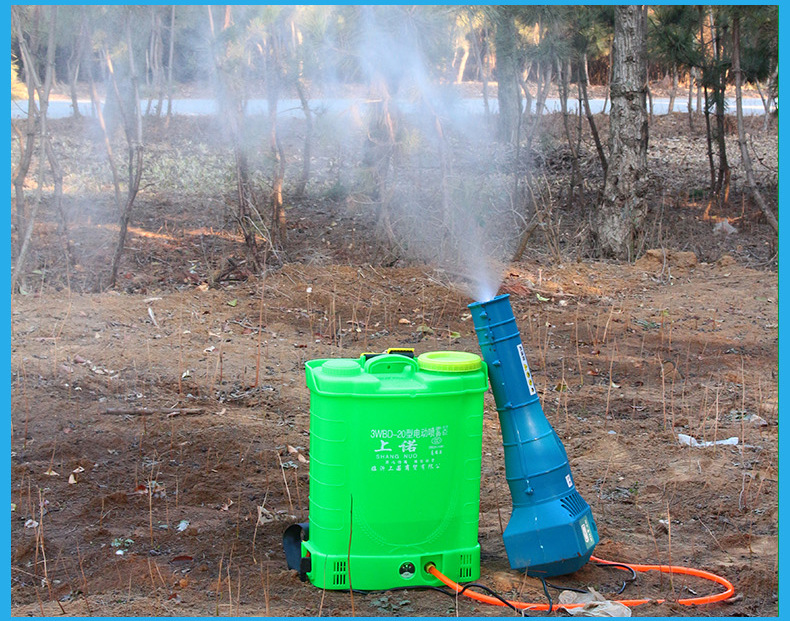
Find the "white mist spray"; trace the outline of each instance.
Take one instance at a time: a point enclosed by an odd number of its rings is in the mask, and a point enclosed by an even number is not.
[[[387,111],[399,124],[393,158],[386,171],[389,188],[385,195],[388,224],[402,255],[423,259],[440,267],[474,300],[487,301],[495,296],[501,283],[503,266],[512,254],[513,213],[511,204],[512,178],[502,173],[497,161],[497,150],[492,144],[492,134],[481,115],[466,111],[459,96],[432,76],[424,52],[432,23],[414,21],[419,17],[430,16],[430,11],[416,15],[401,7],[366,7],[361,10],[360,67],[368,84],[384,84],[389,86]],[[480,171],[481,161],[485,162],[486,171]]]

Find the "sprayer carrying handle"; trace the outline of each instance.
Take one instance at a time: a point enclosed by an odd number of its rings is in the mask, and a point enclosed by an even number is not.
[[[368,360],[364,364],[364,371],[371,374],[391,374],[406,373],[412,376],[419,368],[419,364],[417,360],[398,354],[385,354]]]

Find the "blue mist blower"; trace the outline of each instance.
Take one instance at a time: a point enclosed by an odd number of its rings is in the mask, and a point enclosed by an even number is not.
[[[469,305],[483,357],[488,366],[489,377],[499,416],[504,445],[506,476],[512,498],[513,510],[503,537],[511,568],[527,572],[531,576],[550,577],[572,573],[587,563],[598,540],[598,535],[590,507],[575,488],[564,446],[543,413],[509,300],[509,295],[504,294],[485,302],[475,302]]]

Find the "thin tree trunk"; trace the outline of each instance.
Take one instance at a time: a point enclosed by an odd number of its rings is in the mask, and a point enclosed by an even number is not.
[[[463,50],[461,58],[459,62],[458,69],[456,75],[455,83],[458,84],[462,83],[464,76],[468,59],[470,55],[470,47],[469,42],[465,42],[462,47]]]
[[[272,227],[278,237],[280,244],[284,246],[287,240],[287,227],[286,216],[283,201],[283,185],[285,169],[285,159],[282,145],[278,134],[276,114],[277,110],[277,98],[270,98],[269,104],[270,116],[270,148],[274,163],[274,170],[272,186]]]
[[[13,179],[15,202],[17,239],[16,250],[16,256],[19,256],[25,232],[27,228],[26,199],[24,189],[25,181],[29,172],[35,147],[36,123],[39,114],[36,102],[36,90],[38,86],[38,75],[35,69],[35,65],[24,37],[18,15],[12,6],[12,24],[17,32],[21,52],[25,78],[28,94],[28,111],[24,135],[24,143],[20,138],[20,160],[16,168]],[[38,10],[35,14],[36,23],[33,32],[37,32]],[[37,44],[36,40],[31,42]]]
[[[720,207],[728,203],[731,173],[726,151],[726,135],[724,114],[725,82],[724,70],[721,64],[721,47],[720,42],[721,30],[720,25],[714,17],[712,8],[710,14],[711,29],[714,35],[713,43],[715,78],[715,84],[714,88],[716,112],[716,139],[719,157],[719,164],[716,185],[716,193]]]
[[[17,234],[17,252],[15,256],[19,256],[22,235],[27,226],[26,201],[24,189],[25,181],[29,172],[35,147],[36,121],[38,114],[35,97],[35,90],[30,71],[25,71],[28,91],[28,114],[25,124],[24,141],[20,140],[20,160],[16,168],[13,180],[15,201],[14,205],[16,213],[15,217]]]
[[[585,53],[584,58],[584,66],[585,70],[579,81],[581,89],[585,114],[588,121],[602,168],[603,176],[605,178],[607,170],[607,161],[597,128],[594,117],[591,111],[588,94],[587,86],[589,79],[587,71],[587,56]]]
[[[645,87],[648,103],[648,108],[649,120],[652,121],[653,117],[653,102],[652,93],[649,87],[649,83],[648,85],[647,82]]]
[[[157,29],[156,34],[157,50],[156,59],[158,90],[158,96],[156,108],[156,116],[160,117],[163,111],[165,95],[167,84],[163,63],[163,50],[164,46],[162,16],[157,12]]]
[[[297,196],[302,196],[305,194],[306,186],[309,180],[311,171],[311,158],[313,134],[313,122],[312,113],[301,77],[297,77],[296,82],[296,87],[305,119],[305,133],[302,159],[303,163],[301,177],[296,187],[295,192]]]
[[[19,246],[19,251],[12,271],[11,290],[15,291],[27,256],[38,210],[42,202],[42,189],[44,181],[44,159],[48,159],[53,175],[55,189],[54,196],[56,210],[62,222],[61,230],[65,230],[65,216],[62,210],[62,172],[56,157],[48,134],[47,115],[50,92],[54,78],[56,45],[55,38],[57,19],[57,6],[50,6],[46,57],[45,76],[42,84],[35,67],[35,61],[25,41],[18,18],[14,20],[25,65],[25,74],[28,81],[29,99],[33,104],[29,109],[29,114],[35,110],[35,104],[32,100],[32,90],[37,91],[40,105],[38,116],[39,122],[39,167],[37,196],[24,230],[24,235]],[[24,171],[26,176],[29,162]]]
[[[706,45],[704,35],[704,6],[698,6],[699,18],[700,45],[703,55],[702,63],[703,63],[701,80],[700,80],[705,100],[704,114],[705,118],[707,150],[711,179],[710,189],[712,194],[716,195],[716,171],[713,157],[712,138],[712,131],[710,119],[710,104],[708,92],[708,79],[706,75],[705,66],[707,62],[705,58],[706,54]],[[698,111],[699,109],[699,90],[698,88]]]
[[[266,63],[266,82],[270,127],[270,149],[274,164],[272,187],[272,230],[282,247],[286,244],[287,238],[286,216],[283,200],[283,187],[286,161],[278,130],[277,108],[282,80],[281,60],[277,33],[272,30],[268,39],[269,51],[270,55]]]
[[[128,113],[133,114],[131,126],[125,122],[126,127],[133,130],[135,134],[127,133],[128,153],[128,190],[125,204],[121,214],[119,236],[111,267],[110,288],[115,286],[125,243],[129,223],[131,219],[135,199],[138,192],[142,173],[143,157],[142,122],[137,72],[133,49],[131,33],[131,9],[126,26],[126,36],[130,69],[130,76],[133,99],[132,104],[134,109],[121,114],[128,120]],[[112,77],[113,85],[117,93],[117,85],[114,74]],[[119,97],[119,105],[123,110],[123,102]]]
[[[496,57],[496,74],[498,86],[499,119],[497,136],[500,141],[507,144],[515,144],[515,139],[519,117],[521,113],[521,105],[518,82],[517,61],[517,36],[515,18],[508,6],[499,6],[497,12],[495,39],[497,52]]]
[[[547,62],[545,67],[541,71],[543,79],[542,84],[539,83],[536,103],[535,117],[527,133],[527,152],[530,153],[533,140],[541,124],[544,114],[545,104],[547,97],[553,74],[552,62]]]
[[[716,170],[713,155],[713,150],[712,129],[710,119],[709,101],[707,85],[703,84],[703,88],[705,101],[704,114],[706,129],[706,138],[707,150],[711,180],[710,188],[712,193],[716,194]]]
[[[736,10],[733,17],[733,40],[732,63],[735,76],[736,102],[736,115],[738,135],[738,140],[743,166],[746,173],[747,181],[753,194],[754,198],[774,232],[778,234],[778,222],[772,211],[766,202],[758,188],[753,171],[751,159],[748,152],[745,129],[743,119],[742,88],[743,76],[740,63],[740,15]]]
[[[669,96],[668,109],[668,114],[671,115],[674,111],[674,107],[678,82],[678,75],[677,64],[674,62],[671,71],[671,88]]]
[[[570,60],[565,61],[557,57],[558,81],[561,109],[565,134],[571,154],[572,171],[570,182],[567,207],[572,207],[575,191],[575,187],[579,180],[580,176],[578,158],[578,154],[571,133],[568,110],[568,96],[570,76]]]
[[[689,130],[693,132],[693,121],[694,111],[692,106],[693,102],[693,86],[695,81],[694,76],[695,71],[694,68],[690,68],[688,76],[689,83],[688,92],[688,101],[687,106],[688,116]]]
[[[176,5],[171,5],[171,14],[169,34],[168,72],[167,81],[167,117],[166,124],[169,124],[172,114],[173,88],[173,69],[174,49],[175,27],[175,15]]]
[[[697,88],[696,89],[696,113],[698,116],[702,114],[703,90],[701,82],[700,69],[695,67],[695,71],[697,79],[695,80]]]
[[[77,89],[77,84],[80,72],[80,69],[84,54],[86,27],[86,22],[87,16],[83,7],[82,17],[78,36],[74,47],[67,63],[67,69],[69,80],[69,86],[74,118],[81,118],[79,107]]]
[[[523,113],[523,118],[528,119],[532,114],[532,109],[533,97],[529,88],[529,74],[533,63],[528,63],[526,69],[520,82],[521,88],[524,94],[525,102]]]
[[[471,40],[472,48],[474,52],[476,61],[480,74],[482,85],[482,91],[484,107],[484,113],[486,121],[488,122],[490,118],[490,110],[488,98],[488,73],[484,66],[481,51],[477,39],[477,35],[473,29]]]

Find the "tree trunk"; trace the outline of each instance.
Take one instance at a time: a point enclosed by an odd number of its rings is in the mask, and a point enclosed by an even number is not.
[[[266,60],[265,76],[270,124],[270,150],[274,165],[272,184],[272,233],[283,247],[287,240],[286,216],[283,199],[283,186],[285,170],[285,157],[278,131],[277,109],[280,89],[283,82],[279,44],[277,32],[272,28],[268,38],[268,56]]]
[[[158,118],[162,115],[166,84],[164,69],[162,62],[163,50],[164,45],[162,33],[163,28],[162,17],[156,6],[155,17],[155,29],[152,35],[154,52],[153,59],[154,74],[155,78],[154,83],[157,90],[157,103],[155,109],[155,114]]]
[[[11,289],[15,290],[27,255],[35,223],[37,212],[42,202],[42,189],[44,181],[44,159],[49,162],[53,177],[55,210],[60,219],[60,231],[63,236],[68,261],[71,261],[70,247],[68,243],[66,219],[62,204],[63,175],[48,133],[47,116],[49,97],[55,74],[55,55],[56,49],[55,36],[57,21],[57,6],[49,6],[48,38],[46,52],[45,76],[42,83],[35,65],[35,59],[25,41],[19,20],[15,21],[25,68],[25,76],[28,81],[29,97],[29,117],[36,117],[35,104],[32,95],[33,90],[37,91],[40,107],[38,112],[39,130],[39,162],[38,185],[36,200],[24,228],[24,234],[20,228],[17,235],[24,235],[18,243],[19,249],[12,272]],[[21,177],[21,186],[29,168],[29,159],[24,167],[20,165],[15,181]],[[31,130],[26,147],[30,149],[27,157],[32,157],[33,141],[33,126],[29,126]],[[21,197],[24,205],[23,187],[17,187],[17,198]]]
[[[462,83],[465,72],[468,59],[470,55],[470,45],[468,41],[464,41],[462,45],[462,52],[461,57],[458,63],[458,67],[455,79],[456,84]]]
[[[695,80],[695,68],[690,68],[688,76],[689,83],[688,92],[688,101],[687,106],[688,116],[689,130],[693,132],[693,118],[694,114],[693,105],[693,88]]]
[[[697,88],[696,89],[696,115],[699,116],[702,112],[702,93],[701,78],[699,69],[695,67],[695,80]]]
[[[84,55],[86,32],[86,25],[87,15],[83,6],[82,16],[79,33],[67,63],[67,71],[74,118],[80,118],[81,114],[79,108],[77,90],[77,83],[79,76],[80,68]]]
[[[521,111],[521,104],[518,83],[517,60],[517,35],[514,17],[509,7],[499,7],[497,13],[497,20],[495,37],[496,51],[496,74],[498,85],[499,120],[497,136],[499,140],[505,143],[514,143]]]
[[[743,119],[742,90],[743,77],[740,62],[740,13],[736,10],[733,17],[733,29],[732,36],[733,40],[732,61],[733,72],[735,76],[736,100],[736,115],[739,145],[743,166],[746,173],[747,180],[755,200],[774,231],[778,235],[778,222],[759,190],[754,176],[751,159],[748,152],[746,137]]]
[[[538,85],[538,90],[536,100],[536,105],[535,116],[527,134],[527,152],[531,152],[531,146],[534,138],[541,124],[546,101],[553,74],[551,62],[547,62],[545,67],[541,69],[542,81]],[[542,63],[538,62],[538,66],[541,67]]]
[[[471,37],[471,42],[475,57],[482,85],[482,91],[484,107],[484,113],[487,124],[490,117],[490,111],[488,97],[488,73],[485,68],[483,58],[477,38],[477,34],[473,29]]]
[[[311,173],[311,158],[313,134],[313,123],[312,112],[310,108],[308,99],[303,82],[301,77],[296,77],[296,87],[305,119],[305,133],[302,158],[303,162],[301,177],[297,185],[295,192],[297,196],[303,196]]]
[[[169,33],[168,73],[167,80],[167,103],[166,124],[168,124],[172,115],[173,85],[173,68],[174,48],[175,26],[175,13],[176,5],[171,5],[171,15]]]
[[[118,97],[125,121],[128,154],[127,166],[128,180],[126,200],[120,216],[120,228],[118,240],[111,267],[109,287],[115,287],[121,259],[125,245],[125,240],[132,214],[135,199],[139,189],[142,174],[143,154],[142,121],[139,92],[138,78],[132,42],[131,29],[131,9],[126,26],[126,38],[132,96],[131,106],[132,110],[123,110],[124,102]],[[117,92],[117,83],[112,75],[113,87]]]
[[[724,114],[725,96],[726,85],[725,80],[725,70],[722,65],[721,58],[721,45],[720,38],[723,30],[727,26],[722,26],[718,13],[715,17],[711,8],[710,19],[711,27],[714,37],[713,41],[714,63],[714,83],[716,130],[715,134],[719,158],[719,163],[715,191],[719,206],[728,204],[730,181],[730,168],[727,157],[726,148],[726,135]]]
[[[533,97],[529,88],[529,76],[533,63],[529,62],[524,72],[520,78],[520,83],[521,89],[524,93],[525,103],[523,111],[523,116],[525,120],[532,115],[532,107]]]
[[[615,7],[615,24],[612,48],[612,64],[610,128],[608,168],[601,201],[595,218],[595,231],[601,254],[606,257],[634,260],[643,232],[643,226],[646,214],[648,123],[646,101],[647,68],[646,61],[646,7],[630,5]]]
[[[668,111],[669,115],[673,114],[676,95],[676,91],[678,84],[678,75],[677,64],[673,63],[671,74],[671,88],[669,96]]]
[[[557,58],[558,81],[561,109],[564,130],[571,154],[572,172],[570,180],[568,200],[567,204],[568,208],[572,207],[576,185],[579,181],[580,175],[578,157],[578,153],[571,132],[568,109],[569,83],[570,81],[570,60]]]
[[[607,171],[607,161],[597,129],[594,117],[591,111],[587,87],[589,80],[589,75],[587,71],[587,54],[584,54],[584,71],[580,79],[580,84],[585,114],[588,121],[602,168],[604,179]]]

